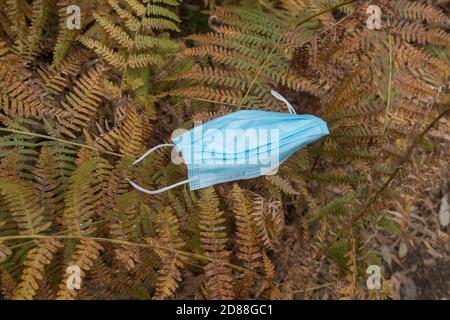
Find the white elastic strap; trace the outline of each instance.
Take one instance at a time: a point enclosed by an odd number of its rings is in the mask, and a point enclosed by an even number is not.
[[[276,91],[275,90],[271,90],[271,94],[276,98],[285,103],[288,108],[289,112],[292,114],[297,114],[295,110],[291,104],[280,94]]]
[[[170,186],[159,189],[154,191],[148,190],[140,186],[134,182],[128,179],[127,179],[130,184],[131,185],[136,189],[140,191],[150,195],[155,195],[164,192],[168,191],[179,186],[189,183],[189,179],[182,181],[181,181]]]
[[[145,153],[138,159],[133,162],[133,166],[134,165],[140,162],[150,154],[156,150],[163,147],[174,147],[174,145],[172,144],[161,144],[159,145],[154,147],[149,150]]]
[[[134,182],[128,179],[126,179],[130,184],[132,186],[136,189],[147,194],[152,195],[158,194],[172,189],[185,184],[189,183],[189,179],[182,181],[179,182],[174,184],[154,191],[148,190],[140,186]],[[174,145],[172,144],[162,144],[152,148],[142,155],[140,158],[133,162],[133,164],[137,164],[150,154],[156,150],[163,147],[174,147]]]

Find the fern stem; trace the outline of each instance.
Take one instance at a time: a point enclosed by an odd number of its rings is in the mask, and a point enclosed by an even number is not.
[[[108,151],[106,151],[100,150],[92,146],[87,145],[62,139],[45,135],[36,133],[23,131],[14,129],[2,128],[0,128],[0,132],[5,132],[18,134],[30,136],[45,139],[54,141],[69,145],[71,145],[75,146],[92,150],[97,152],[123,158],[127,157],[125,155]]]
[[[16,249],[29,244],[33,243],[34,240],[30,240],[28,241],[22,242],[18,244],[14,245],[8,246],[10,250]],[[107,222],[108,222],[108,219],[103,219],[91,223],[90,226],[96,226],[102,223]],[[54,233],[55,236],[63,235],[63,234],[68,232],[68,230],[64,230],[59,232]]]
[[[114,244],[124,245],[137,247],[163,250],[184,256],[194,258],[198,260],[202,260],[208,262],[213,262],[215,258],[211,258],[200,254],[192,253],[188,252],[167,247],[148,244],[141,243],[137,243],[124,240],[107,238],[95,237],[84,236],[68,235],[12,235],[10,236],[0,237],[0,243],[4,241],[12,240],[31,239],[66,239],[85,240],[89,240],[101,242],[106,242]],[[253,271],[243,267],[230,263],[226,263],[226,265],[238,271],[247,273],[251,273],[257,276],[261,276]]]
[[[391,34],[388,30],[389,55],[389,59],[388,80],[388,89],[387,94],[386,109],[384,117],[384,122],[383,135],[385,134],[388,124],[388,118],[391,106],[392,81],[393,75],[393,55],[392,36]],[[388,23],[390,26],[390,23],[388,19]]]
[[[322,285],[313,286],[305,288],[292,291],[291,291],[287,294],[293,294],[314,291],[320,289],[321,289],[332,286],[334,283],[332,282],[328,282],[330,283],[320,284]]]
[[[265,65],[272,55],[276,49],[278,45],[281,41],[283,37],[283,35],[281,35],[274,45],[269,53],[266,57],[261,65],[258,69],[257,72],[251,82],[249,87],[246,92],[241,102],[241,104],[243,104],[248,96],[251,90]]]
[[[224,102],[220,102],[212,100],[200,98],[193,97],[189,97],[190,100],[205,102],[210,103],[216,104],[229,106],[241,108],[241,107],[245,107],[244,105],[240,104],[236,104]]]

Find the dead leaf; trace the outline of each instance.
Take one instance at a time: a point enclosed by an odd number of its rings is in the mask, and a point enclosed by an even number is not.
[[[381,248],[381,255],[384,261],[390,266],[392,265],[392,255],[391,255],[389,247],[385,245],[382,245]]]
[[[448,198],[448,194],[446,194],[442,197],[439,213],[439,221],[442,226],[445,227],[450,223],[450,208]]]
[[[390,280],[393,300],[413,300],[417,299],[417,288],[414,282],[411,278],[400,272],[395,272],[392,276]]]
[[[403,239],[400,243],[399,248],[399,253],[398,251],[399,258],[401,258],[405,257],[408,251],[408,248],[406,243]]]

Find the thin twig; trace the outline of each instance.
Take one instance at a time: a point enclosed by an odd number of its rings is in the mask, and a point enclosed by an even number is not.
[[[34,242],[34,240],[30,240],[28,241],[22,242],[15,245],[8,246],[8,248],[12,250],[15,249],[25,246]],[[91,223],[90,226],[95,226],[108,221],[107,219],[103,219]],[[54,233],[55,236],[63,235],[69,232],[66,230],[62,230],[62,231]]]
[[[330,282],[328,283],[327,283],[310,287],[308,287],[301,289],[296,290],[289,292],[289,294],[293,294],[297,293],[313,291],[324,288],[328,287],[334,284],[335,283]]]
[[[362,206],[344,226],[340,232],[338,232],[331,242],[317,253],[320,254],[329,249],[343,234],[347,229],[351,228],[354,223],[366,216],[369,211],[368,209],[377,199],[389,186],[396,177],[400,171],[403,165],[409,158],[413,151],[417,146],[418,142],[425,137],[425,136],[439,121],[442,118],[450,112],[450,106],[446,105],[443,111],[435,118],[434,118],[420,134],[416,136],[411,144],[405,152],[402,158],[394,171],[390,174],[388,178],[383,184]]]
[[[393,55],[392,36],[391,34],[388,30],[389,55],[389,59],[388,80],[388,88],[387,95],[386,108],[384,118],[384,122],[383,135],[385,134],[388,124],[388,118],[391,106],[391,95],[392,89],[393,67]],[[389,21],[388,19],[388,24],[390,24]]]
[[[359,211],[351,220],[349,224],[352,224],[361,218],[366,214],[366,210],[387,188],[399,173],[403,165],[409,158],[413,151],[417,146],[419,141],[424,138],[427,133],[438,123],[440,119],[450,112],[450,107],[447,107],[435,118],[428,125],[420,134],[416,136],[411,144],[405,152],[402,158],[394,171],[390,175],[381,188],[377,190],[374,194]]]
[[[223,105],[231,106],[240,108],[245,107],[243,108],[247,107],[241,104],[236,104],[223,102],[219,102],[214,100],[205,99],[203,98],[189,97],[190,100],[192,100],[204,102],[216,104]]]
[[[116,153],[113,152],[100,150],[92,146],[87,145],[62,139],[45,135],[36,133],[23,131],[14,129],[2,128],[0,128],[0,132],[5,132],[18,134],[30,136],[45,139],[54,141],[69,145],[71,145],[75,146],[92,150],[96,152],[110,155],[118,157],[125,158],[126,156],[122,154]]]
[[[162,246],[155,245],[142,243],[137,243],[124,240],[107,238],[95,237],[84,236],[68,235],[12,235],[8,236],[0,237],[0,243],[4,241],[12,240],[29,239],[68,239],[85,240],[89,240],[101,242],[106,242],[114,244],[125,245],[129,246],[147,248],[163,250],[184,256],[193,258],[213,263],[214,259],[200,254],[192,253],[179,250]],[[253,271],[243,267],[230,263],[224,263],[229,267],[242,272],[250,273],[260,276]]]

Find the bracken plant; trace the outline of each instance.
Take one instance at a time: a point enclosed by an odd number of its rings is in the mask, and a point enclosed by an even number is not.
[[[231,1],[217,6],[214,1],[144,0],[0,0],[0,299],[385,299],[393,296],[389,278],[384,276],[380,290],[367,290],[367,266],[381,264],[386,255],[378,243],[380,237],[389,237],[399,244],[410,248],[421,244],[418,234],[408,227],[411,218],[403,206],[421,202],[425,193],[440,187],[448,175],[450,89],[450,18],[445,11],[427,2],[400,0],[344,1],[338,0],[291,0]],[[135,167],[133,161],[152,146],[170,142],[171,133],[178,128],[190,129],[195,122],[207,121],[241,109],[286,112],[285,106],[269,94],[275,88],[292,102],[298,114],[314,114],[328,122],[330,135],[300,151],[280,166],[278,174],[190,191],[188,185],[151,197],[132,188],[126,179],[132,179],[149,189],[158,189],[184,179],[187,167],[170,162],[170,151],[161,148]],[[441,225],[428,234],[426,245],[436,251],[449,246],[449,228]],[[373,4],[382,9],[381,29],[367,28],[367,8]],[[67,28],[73,5],[81,10],[81,28]],[[71,266],[80,269],[80,288],[68,286]]]

